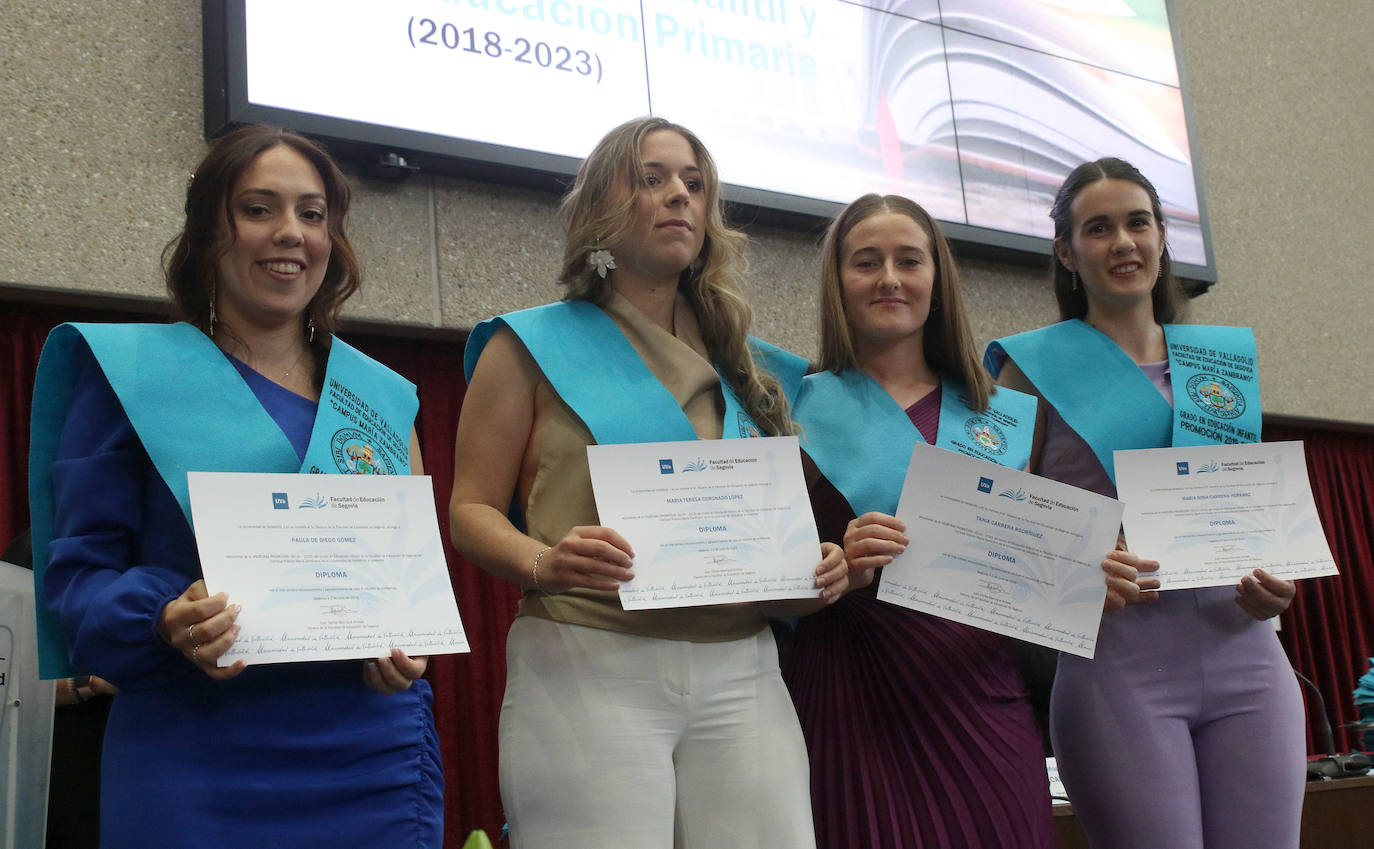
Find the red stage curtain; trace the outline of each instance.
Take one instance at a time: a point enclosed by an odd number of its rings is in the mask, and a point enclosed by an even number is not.
[[[1303,440],[1316,504],[1340,575],[1300,581],[1294,604],[1283,617],[1280,638],[1295,668],[1316,683],[1325,699],[1338,753],[1359,748],[1358,736],[1338,726],[1358,719],[1352,696],[1356,681],[1368,668],[1368,659],[1374,652],[1374,509],[1374,436],[1285,424],[1264,427],[1265,441]],[[1310,753],[1324,753],[1314,695],[1305,685],[1302,692],[1308,704]]]
[[[89,308],[62,308],[0,301],[0,463],[4,464],[0,476],[0,550],[29,526],[28,490],[28,453],[33,382],[42,346],[50,330],[65,321],[164,320],[152,314],[130,316]]]
[[[0,468],[4,469],[0,476],[0,550],[29,525],[27,475],[30,417],[34,374],[42,343],[52,324],[25,311],[15,310],[0,302]]]

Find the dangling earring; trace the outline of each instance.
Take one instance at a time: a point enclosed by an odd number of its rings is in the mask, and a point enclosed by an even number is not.
[[[216,297],[216,284],[212,282],[209,301],[209,317],[208,322],[209,332],[209,336],[213,337],[217,321],[217,317],[215,305]]]
[[[601,279],[605,279],[609,269],[615,269],[616,265],[613,256],[609,250],[603,249],[594,249],[591,253],[588,259],[589,264],[593,267]]]
[[[307,328],[308,332],[308,342],[313,343],[315,332],[315,323],[313,319],[313,315],[309,315]]]
[[[1072,290],[1076,292],[1079,290],[1079,281],[1078,276],[1075,271],[1071,271],[1072,279]]]

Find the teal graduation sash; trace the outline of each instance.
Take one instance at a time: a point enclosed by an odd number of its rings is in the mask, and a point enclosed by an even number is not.
[[[1257,345],[1251,328],[1195,325],[1164,325],[1169,354],[1171,382],[1174,395],[1172,446],[1191,446],[1211,444],[1257,443],[1261,441],[1262,419],[1257,368]]]
[[[52,473],[76,378],[75,357],[81,343],[89,347],[157,471],[191,524],[187,471],[252,472],[409,473],[409,434],[418,406],[414,385],[334,337],[323,390],[304,463],[233,365],[206,335],[187,323],[169,324],[65,324],[53,329],[42,351],[36,377],[30,456],[30,498],[39,630],[40,673],[43,678],[71,675],[66,648],[57,623],[44,602],[43,583],[53,525]]]
[[[857,516],[872,509],[894,515],[915,443],[924,439],[905,411],[878,382],[859,369],[852,368],[838,374],[827,371],[806,376],[795,414],[803,429],[802,445],[829,481],[842,493]],[[987,411],[971,410],[962,383],[943,379],[936,446],[1014,468],[1024,468],[1029,462],[1035,426],[1036,398],[1003,387],[990,398]]]
[[[675,398],[649,368],[612,318],[604,311],[588,301],[562,301],[497,317],[479,324],[470,334],[464,357],[465,377],[470,381],[484,347],[499,327],[509,327],[519,338],[557,394],[589,430],[597,445],[696,440],[697,434]],[[789,401],[795,401],[808,363],[802,358],[750,336],[749,343],[757,364],[778,378]],[[724,438],[760,437],[760,430],[739,401],[728,381],[721,377],[720,384],[725,403],[722,432]]]
[[[1110,338],[1080,320],[1075,319],[990,342],[983,363],[993,375],[1000,373],[1004,356],[1010,357],[1071,428],[1089,445],[1105,470],[1114,482],[1113,450],[1259,441],[1262,422],[1254,336],[1250,328],[1172,324],[1164,326],[1174,398],[1172,408],[1137,364]]]

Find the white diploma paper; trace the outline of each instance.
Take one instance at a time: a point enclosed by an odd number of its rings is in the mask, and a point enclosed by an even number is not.
[[[452,590],[439,533],[431,480],[428,476],[261,474],[189,472],[188,479],[194,526],[208,593],[227,592],[231,603],[241,604],[239,637],[218,663],[225,667],[242,658],[248,664],[385,657],[394,646],[413,656],[470,651]]]
[[[1118,501],[1027,473],[918,443],[910,460],[896,516],[906,523],[911,546],[883,570],[878,598],[936,616],[1085,657],[1093,656],[1106,590],[1101,560],[1116,544],[1122,507]]]
[[[619,532],[633,547],[635,579],[622,585],[619,594],[624,609],[649,609],[818,596],[814,571],[822,556],[800,463],[798,440],[792,437],[588,446],[588,457],[600,523]]]
[[[1232,585],[1258,567],[1286,580],[1338,574],[1317,513],[1301,441],[1115,451],[1114,456],[1118,494],[1126,506],[1124,525],[1129,549],[1161,563],[1157,576],[1163,589]]]

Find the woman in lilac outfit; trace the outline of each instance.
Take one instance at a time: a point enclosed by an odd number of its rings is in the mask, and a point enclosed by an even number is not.
[[[1052,738],[1065,786],[1092,845],[1101,849],[1246,849],[1297,846],[1303,793],[1305,745],[1301,696],[1269,619],[1284,611],[1294,595],[1294,585],[1258,570],[1234,586],[1153,592],[1158,582],[1138,575],[1159,567],[1125,548],[1107,556],[1110,590],[1132,604],[1103,616],[1094,660],[1061,655],[1051,705]],[[1055,223],[1053,280],[1062,320],[1080,320],[1118,347],[1172,405],[1173,398],[1163,325],[1175,322],[1182,297],[1172,271],[1160,201],[1152,184],[1133,167],[1119,159],[1104,159],[1075,168],[1061,187],[1051,213]],[[1080,416],[1131,417],[1133,410],[1113,408],[1110,387],[1098,412],[1053,408],[1048,402],[1043,449],[1032,469],[1045,476],[1114,497],[1113,478],[1096,457],[1113,445],[1089,445],[1065,420],[1084,421]],[[1045,396],[1050,382],[1066,372],[1088,380],[1108,367],[1097,361],[1085,372],[1083,362],[1044,346],[1038,356],[1022,356],[1013,338],[992,343],[986,360],[1002,384]],[[1123,372],[1110,380],[1140,379]]]

